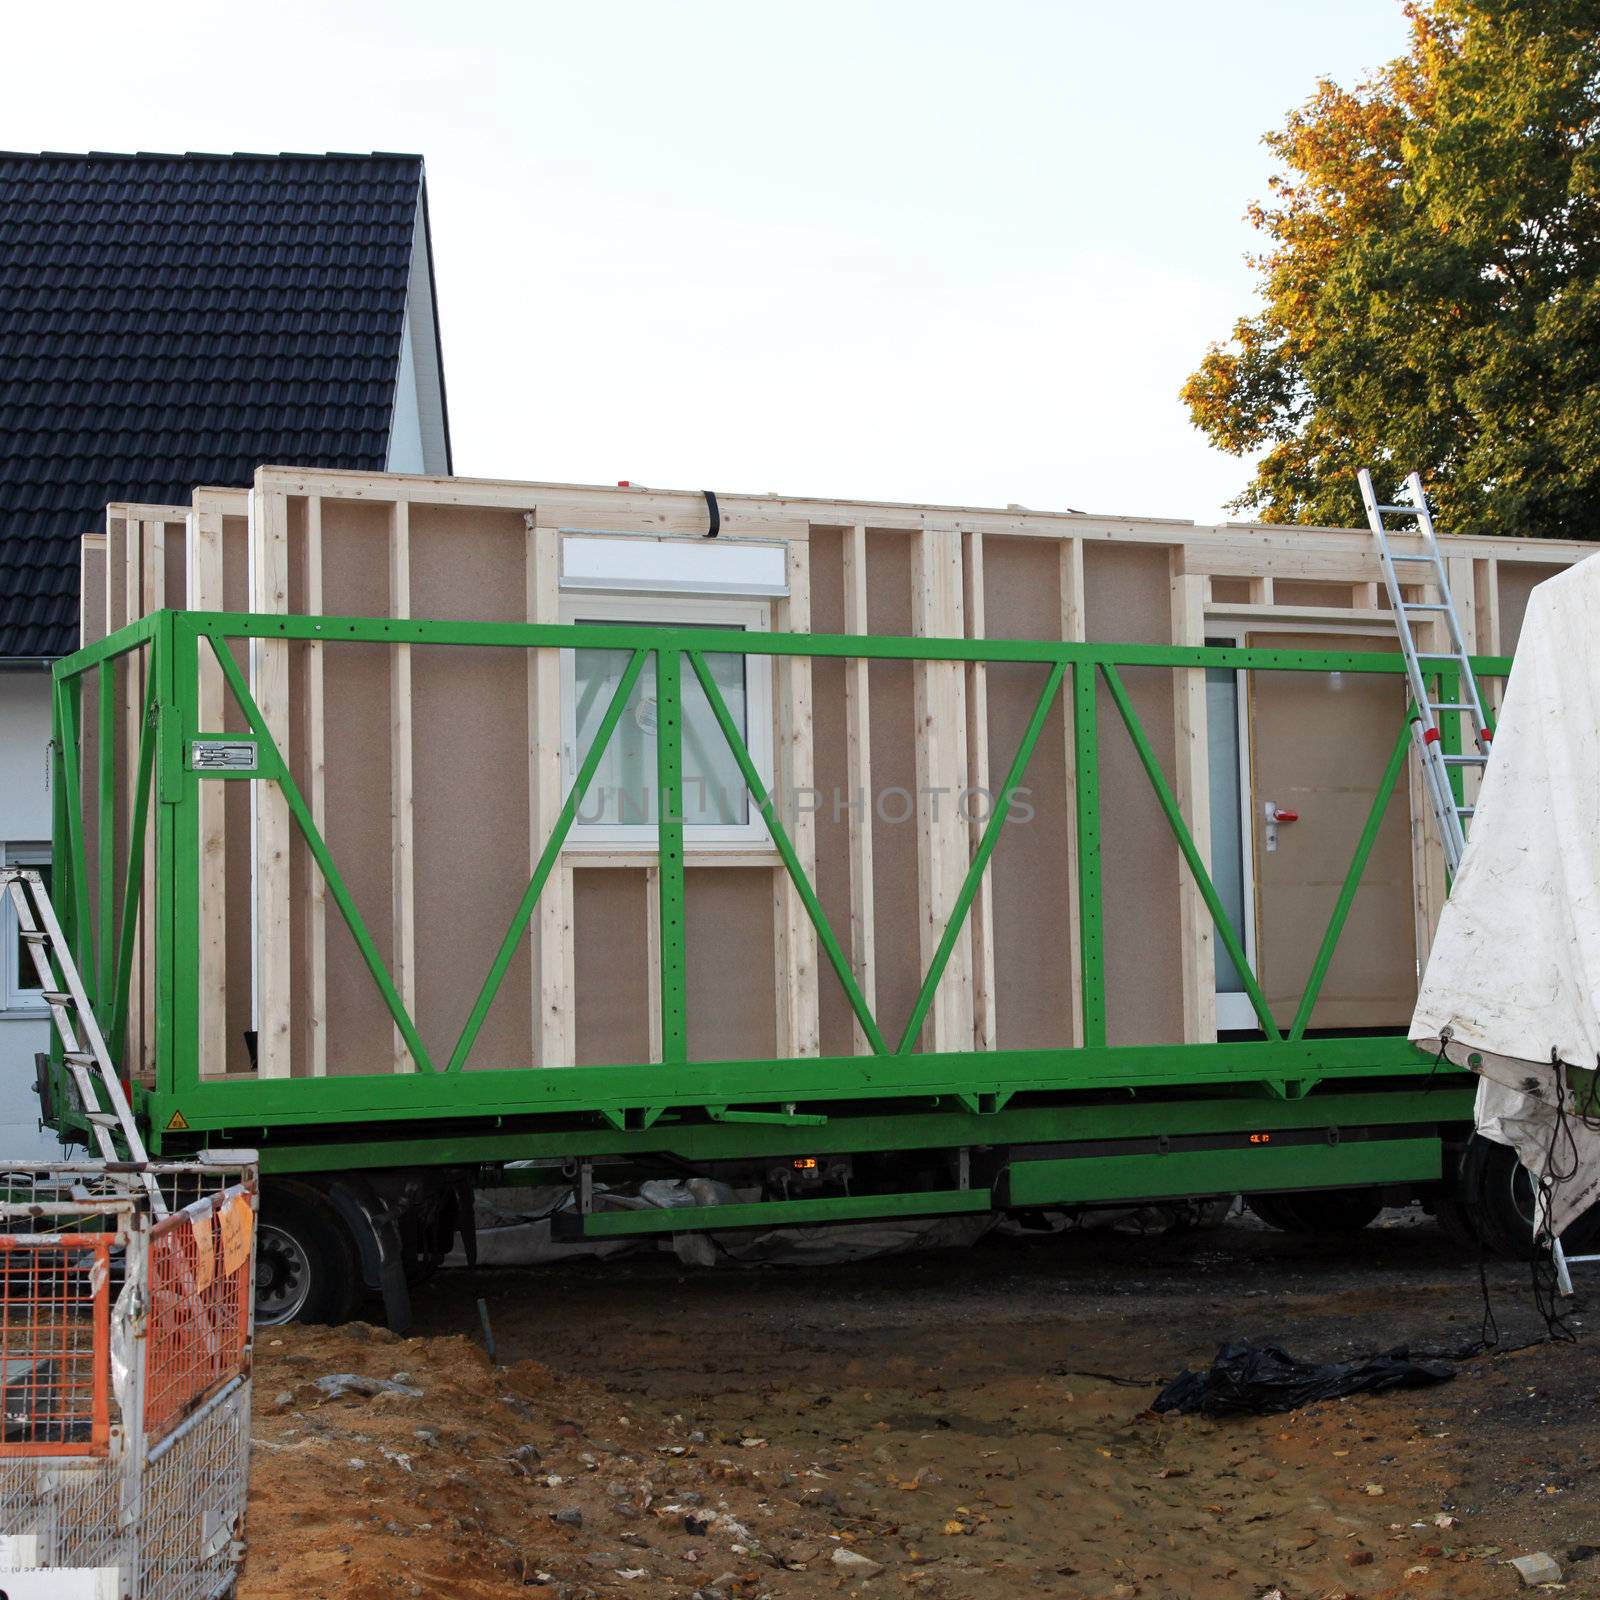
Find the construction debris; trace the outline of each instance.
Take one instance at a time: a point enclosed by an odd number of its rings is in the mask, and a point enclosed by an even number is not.
[[[1513,1558],[1509,1564],[1516,1570],[1525,1587],[1536,1587],[1547,1584],[1561,1583],[1564,1575],[1563,1568],[1555,1558],[1546,1553],[1536,1553]]]
[[[1291,1411],[1312,1403],[1349,1395],[1426,1386],[1452,1379],[1455,1369],[1442,1363],[1411,1360],[1404,1346],[1362,1361],[1319,1364],[1295,1359],[1277,1345],[1242,1341],[1223,1345],[1210,1368],[1203,1372],[1184,1371],[1161,1392],[1152,1409],[1158,1413],[1173,1411],[1218,1417],[1248,1413],[1269,1414]],[[1369,1486],[1368,1493],[1383,1493],[1378,1486]]]

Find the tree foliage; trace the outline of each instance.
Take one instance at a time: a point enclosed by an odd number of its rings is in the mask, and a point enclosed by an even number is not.
[[[1251,262],[1259,273],[1262,309],[1238,322],[1228,343],[1213,345],[1182,391],[1195,423],[1224,451],[1258,457],[1253,480],[1234,505],[1274,522],[1363,523],[1354,471],[1371,464],[1385,492],[1406,470],[1422,470],[1444,527],[1460,532],[1600,538],[1600,0],[1423,0],[1407,5],[1412,48],[1352,91],[1328,81],[1266,141],[1284,167],[1250,217],[1268,244]]]

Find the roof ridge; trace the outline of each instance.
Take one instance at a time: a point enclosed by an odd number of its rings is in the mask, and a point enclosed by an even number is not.
[[[362,152],[327,151],[323,152],[207,152],[201,151],[169,152],[147,151],[125,152],[92,150],[85,152],[0,150],[0,160],[55,161],[222,161],[255,162],[300,161],[359,161],[380,160],[425,162],[421,153],[380,151]]]

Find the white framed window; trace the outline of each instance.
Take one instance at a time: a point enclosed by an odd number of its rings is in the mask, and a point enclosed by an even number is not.
[[[656,849],[658,811],[655,663],[648,658],[604,753],[568,838],[576,850]],[[683,809],[686,848],[761,848],[769,844],[768,830],[749,793],[699,681],[686,666],[681,682]],[[596,625],[623,624],[769,631],[770,609],[767,601],[675,595],[567,594],[562,597],[561,622]],[[562,651],[563,766],[566,786],[573,783],[627,667],[631,652],[626,649],[585,648]],[[764,784],[770,789],[772,768],[772,658],[706,651],[705,662]]]
[[[12,896],[8,892],[0,894],[0,1014],[48,1014],[30,953],[22,940]],[[51,885],[51,849],[47,842],[29,841],[0,844],[0,857],[6,865],[31,867],[41,871],[47,892]]]

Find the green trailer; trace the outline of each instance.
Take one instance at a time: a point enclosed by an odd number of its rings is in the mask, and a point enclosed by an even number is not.
[[[1420,1057],[1399,1033],[1313,1029],[1315,1003],[1340,941],[1361,937],[1350,913],[1386,808],[1404,777],[1410,736],[1402,715],[1346,871],[1328,896],[1325,928],[1293,1014],[1275,1014],[1263,995],[1127,687],[1129,674],[1213,667],[1241,674],[1401,675],[1400,656],[1368,652],[729,631],[654,626],[492,623],[158,610],[56,665],[53,896],[116,1059],[123,1060],[137,947],[152,941],[153,1057],[127,1076],[152,1151],[169,1160],[208,1146],[257,1148],[264,1180],[264,1314],[338,1317],[361,1279],[404,1322],[407,1276],[459,1232],[471,1242],[472,1186],[525,1172],[559,1173],[578,1199],[561,1224],[575,1239],[1067,1208],[1244,1193],[1283,1226],[1359,1225],[1383,1200],[1422,1199],[1454,1220],[1513,1204],[1502,1173],[1461,1162],[1471,1129],[1471,1082]],[[497,651],[602,648],[629,652],[625,669],[531,875],[519,854],[506,865],[526,886],[450,1051],[429,1053],[238,661],[239,641],[319,642],[326,652],[412,643]],[[1029,664],[1043,682],[974,847],[950,917],[906,1018],[875,1016],[713,675],[708,656]],[[201,1050],[201,795],[211,784],[275,785],[414,1067],[271,1079],[212,1071]],[[656,864],[661,1061],[547,1068],[529,1060],[466,1063],[637,678],[648,665],[655,675],[659,794]],[[821,982],[840,985],[869,1049],[852,1056],[697,1061],[686,1031],[682,695],[691,683],[704,695],[816,933]],[[1048,721],[1066,716],[1073,759],[1081,1043],[1054,1048],[926,1051],[918,1036]],[[1249,998],[1255,1025],[1214,1043],[1109,1045],[1101,849],[1101,765],[1113,742],[1133,752]],[[735,1203],[669,1210],[600,1210],[595,1187],[666,1174],[724,1178],[743,1196]],[[48,1120],[67,1137],[83,1137],[84,1119],[62,1076],[59,1051],[40,1073]],[[201,663],[220,671],[232,709],[226,725],[202,720]],[[136,739],[115,736],[130,682],[143,684]],[[1482,657],[1483,676],[1504,674],[1507,658]],[[1461,748],[1453,715],[1443,731],[1447,749]]]

